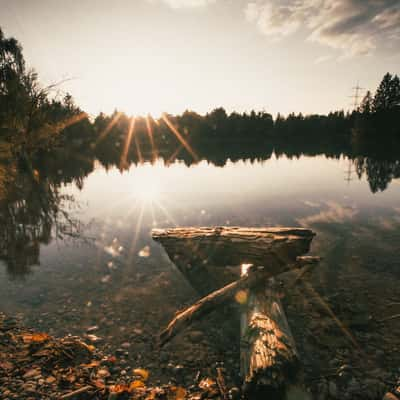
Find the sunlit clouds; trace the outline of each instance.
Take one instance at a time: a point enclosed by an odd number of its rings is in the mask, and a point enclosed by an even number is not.
[[[339,50],[348,55],[357,55],[368,54],[374,51],[378,46],[388,44],[384,42],[393,40],[398,42],[400,38],[400,3],[390,0],[367,0],[363,1],[351,0],[338,0],[333,2],[328,0],[306,0],[300,1],[292,0],[285,2],[275,0],[249,1],[245,10],[245,14],[248,21],[255,23],[261,32],[272,39],[277,40],[283,37],[292,35],[296,32],[307,31],[307,41],[315,42]]]
[[[154,3],[163,3],[174,9],[185,8],[194,8],[203,7],[205,6],[216,2],[216,0],[148,0],[149,2]]]

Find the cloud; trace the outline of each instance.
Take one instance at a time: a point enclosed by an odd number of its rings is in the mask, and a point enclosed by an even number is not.
[[[248,3],[245,9],[245,13],[247,20],[256,24],[261,32],[275,40],[291,35],[303,28],[308,34],[308,40],[326,45],[332,48],[341,50],[348,55],[363,54],[369,54],[385,41],[400,41],[400,0],[257,0]]]
[[[303,226],[308,226],[316,224],[329,224],[333,223],[340,224],[347,222],[354,219],[358,213],[358,210],[354,207],[344,206],[336,202],[326,202],[328,208],[315,214],[302,218],[298,219],[298,222]]]
[[[167,5],[172,8],[176,9],[183,8],[197,8],[206,6],[209,4],[214,3],[217,1],[215,0],[150,0],[148,1],[154,2],[156,1],[165,3]]]
[[[322,56],[317,58],[314,62],[315,64],[319,64],[324,63],[330,61],[333,57],[330,55],[325,55],[327,56]]]

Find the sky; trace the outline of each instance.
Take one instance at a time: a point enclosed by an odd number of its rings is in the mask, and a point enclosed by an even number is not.
[[[83,0],[0,0],[0,25],[6,36],[15,36],[22,44],[27,64],[38,72],[41,83],[50,84],[63,81],[61,91],[70,92],[79,106],[94,115],[101,111],[109,113],[117,109],[133,115],[150,113],[156,117],[163,111],[175,114],[190,109],[203,114],[221,105],[229,111],[264,110],[273,114],[279,113],[301,112],[305,114],[324,113],[338,109],[350,109],[355,86],[359,83],[362,93],[369,89],[374,91],[385,72],[400,73],[400,0],[394,0]]]

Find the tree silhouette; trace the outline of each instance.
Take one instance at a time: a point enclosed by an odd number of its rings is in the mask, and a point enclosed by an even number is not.
[[[373,98],[371,92],[368,90],[361,103],[360,107],[360,111],[364,114],[370,114],[372,110],[373,106]]]
[[[373,104],[374,111],[377,112],[391,110],[395,108],[400,105],[400,81],[397,75],[393,76],[389,73],[386,73],[383,78],[378,88],[374,97]]]
[[[5,90],[8,82],[12,80],[17,76],[21,76],[24,72],[25,68],[25,63],[24,58],[22,52],[22,48],[18,42],[15,38],[6,38],[1,28],[0,29],[0,91]]]

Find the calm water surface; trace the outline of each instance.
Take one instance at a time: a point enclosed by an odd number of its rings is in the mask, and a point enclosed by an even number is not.
[[[366,270],[382,273],[383,282],[388,272],[398,278],[400,247],[400,180],[393,179],[386,190],[373,193],[365,176],[358,178],[350,161],[344,158],[303,157],[299,159],[273,158],[260,162],[241,161],[234,163],[228,161],[224,167],[217,167],[204,161],[190,167],[179,161],[167,166],[161,161],[134,166],[122,173],[115,167],[105,170],[100,164],[79,183],[80,188],[74,183],[63,185],[61,193],[72,196],[63,200],[63,207],[71,218],[79,222],[79,238],[66,237],[40,244],[38,258],[40,264],[25,257],[25,268],[17,268],[7,261],[0,261],[0,310],[20,315],[30,326],[59,335],[69,334],[85,334],[87,328],[95,324],[100,328],[95,334],[117,348],[123,342],[135,340],[135,336],[154,335],[171,318],[176,310],[192,302],[198,295],[170,261],[161,247],[151,240],[150,231],[155,227],[226,225],[259,226],[278,225],[310,227],[317,232],[311,252],[325,257],[322,267],[325,287],[335,286],[335,273],[358,259]],[[142,351],[151,349],[152,344],[141,340]],[[143,356],[137,352],[137,362]]]

